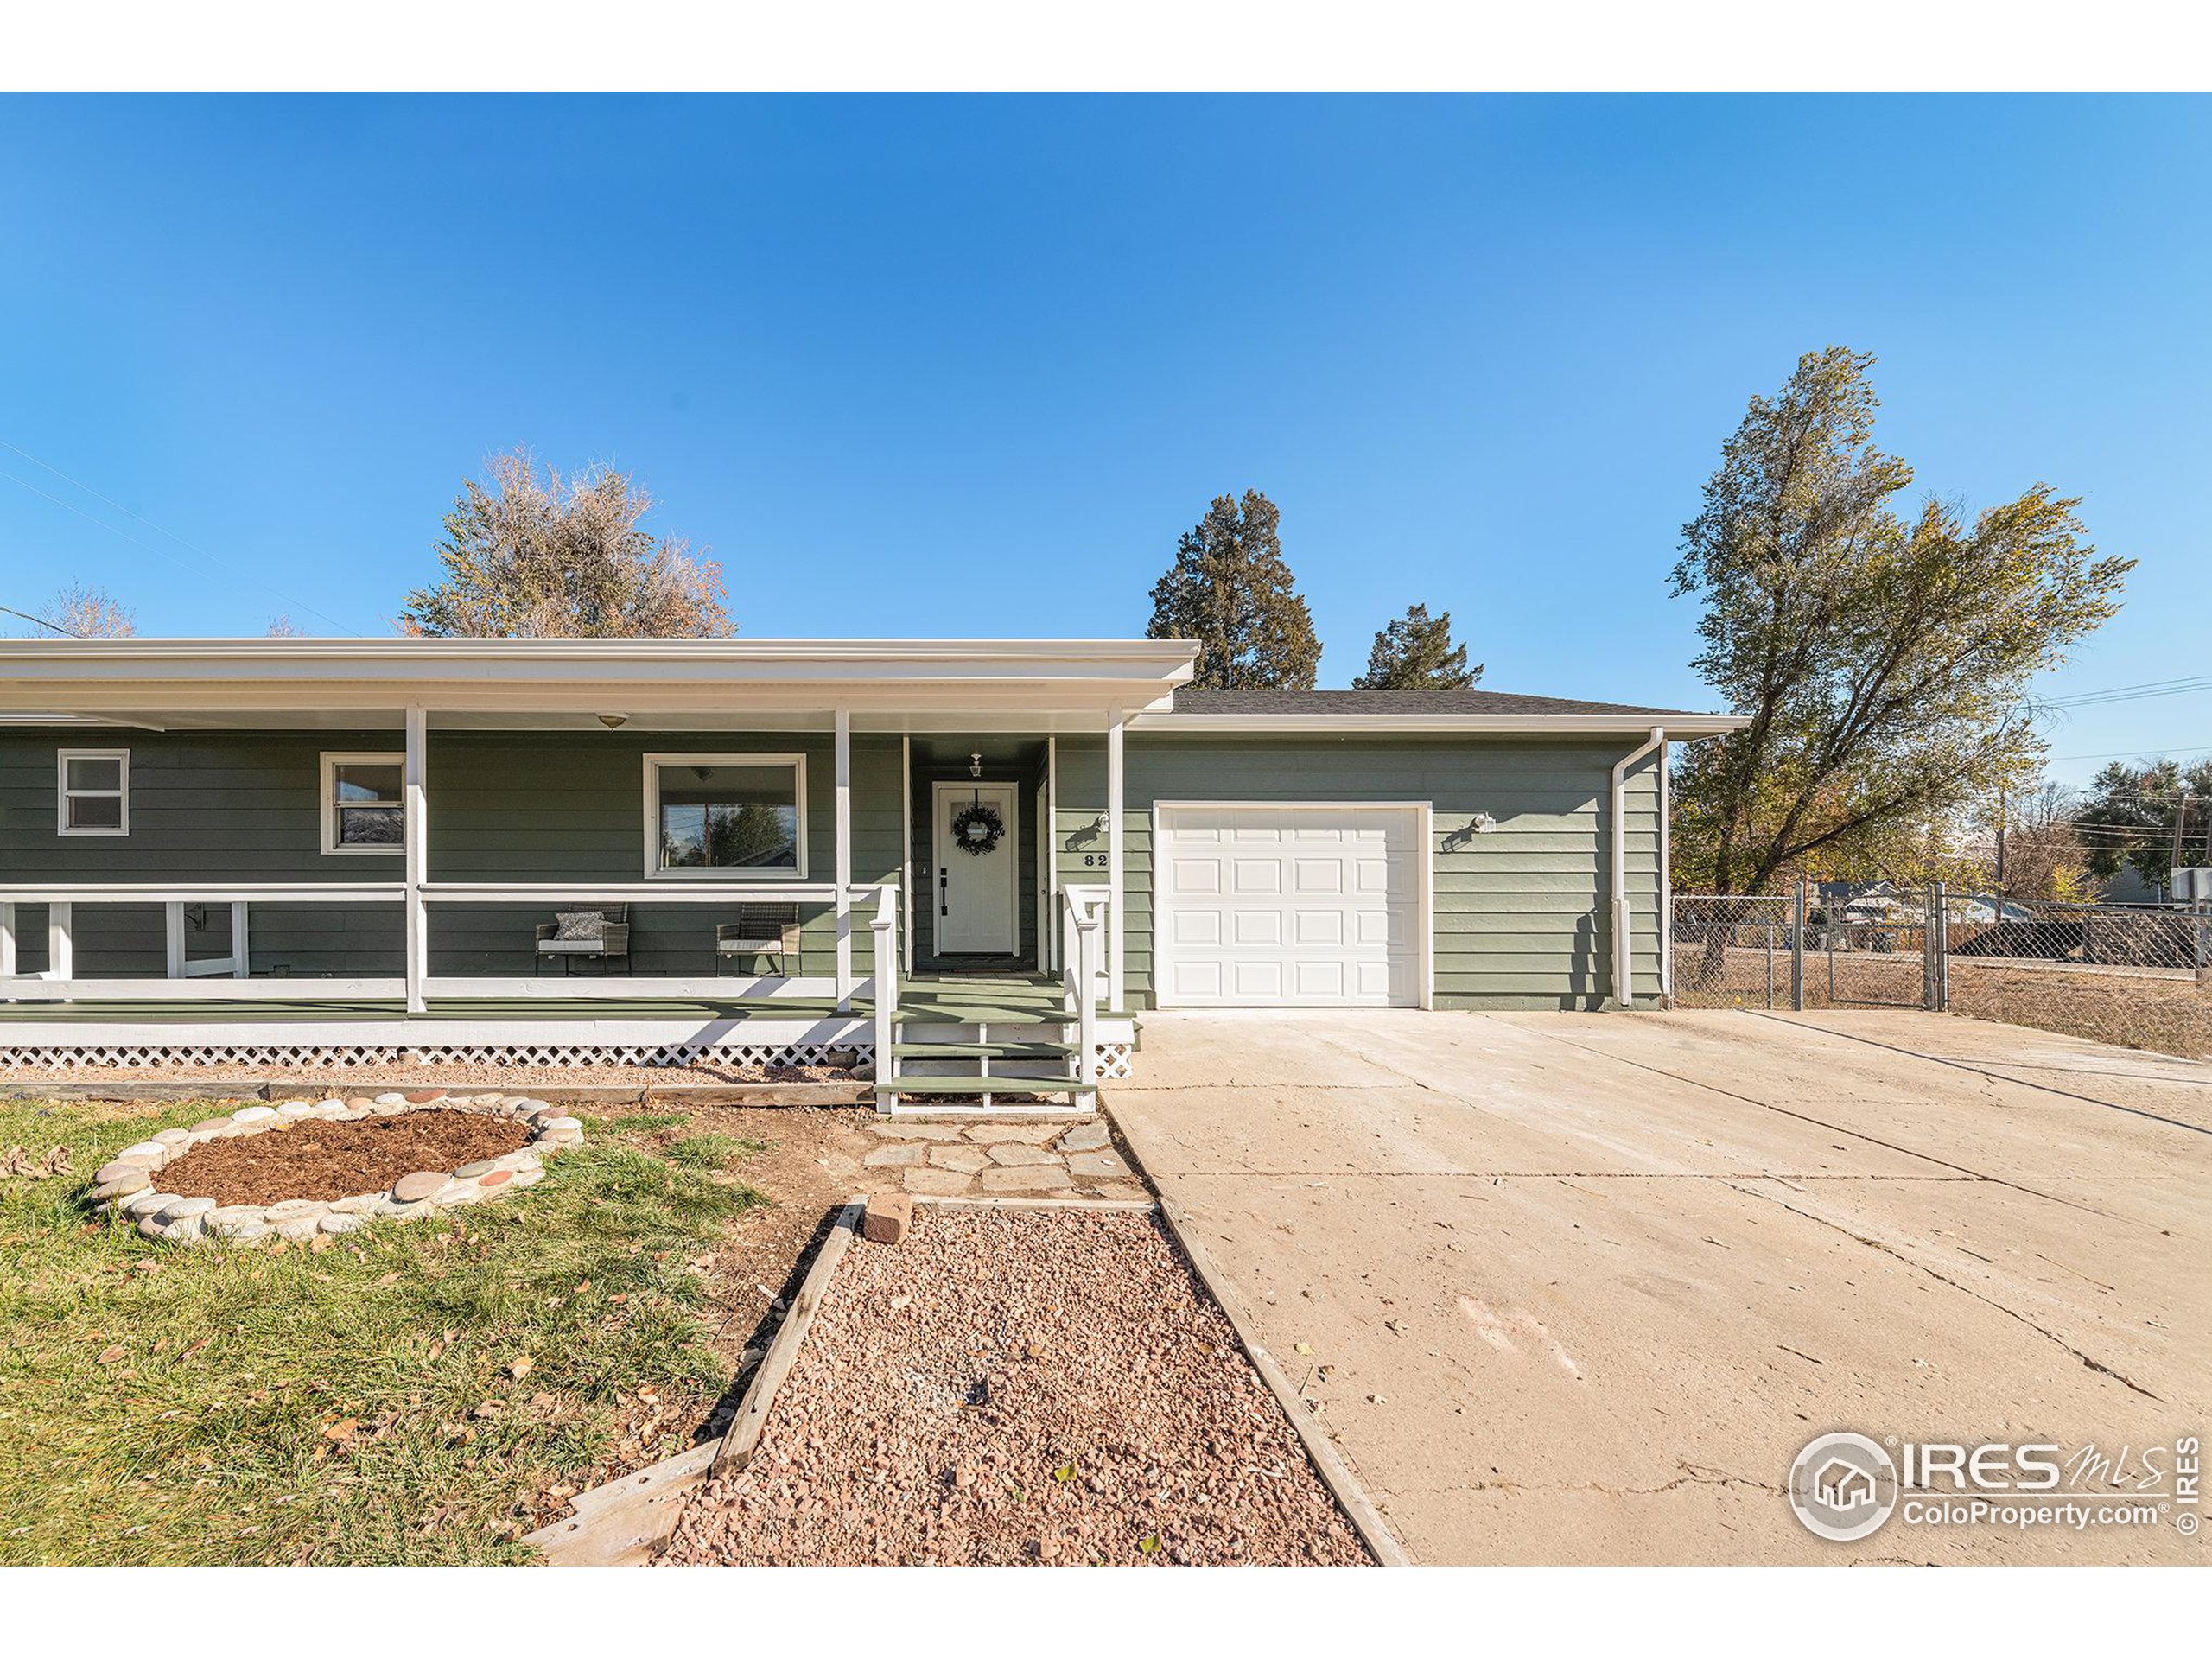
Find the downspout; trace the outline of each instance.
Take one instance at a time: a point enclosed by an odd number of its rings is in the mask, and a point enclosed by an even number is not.
[[[1610,807],[1611,845],[1610,890],[1612,952],[1611,988],[1617,1005],[1624,1009],[1633,1007],[1632,958],[1630,932],[1630,909],[1627,891],[1624,809],[1625,778],[1629,770],[1665,744],[1664,728],[1654,725],[1646,741],[1617,762],[1611,769]]]

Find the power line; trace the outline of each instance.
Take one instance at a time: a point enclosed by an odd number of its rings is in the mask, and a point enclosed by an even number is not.
[[[16,617],[34,623],[62,636],[74,639],[82,637],[41,617],[0,604],[0,613]]]
[[[0,445],[190,550],[242,586],[257,580],[194,543],[2,436]],[[147,550],[185,569],[191,569],[172,556],[9,473],[0,472],[0,479],[6,479]],[[354,631],[325,613],[264,582],[259,584],[264,591],[326,622],[343,634],[357,637]]]
[[[2108,689],[2045,700],[2044,708],[2076,708],[2212,690],[2212,677],[2196,676]]]

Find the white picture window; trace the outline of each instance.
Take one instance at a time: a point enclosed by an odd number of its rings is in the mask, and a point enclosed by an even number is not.
[[[127,836],[130,829],[130,752],[126,750],[72,750],[58,751],[58,794],[57,833],[65,836]]]
[[[649,878],[726,880],[804,879],[806,866],[805,758],[796,754],[649,754],[645,757],[645,874]]]
[[[391,753],[325,753],[321,757],[321,818],[322,851],[327,854],[400,854],[404,849],[403,755]]]

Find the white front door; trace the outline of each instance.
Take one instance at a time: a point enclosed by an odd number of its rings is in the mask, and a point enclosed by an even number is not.
[[[1416,808],[1394,805],[1265,806],[1185,804],[1160,808],[1155,959],[1162,1007],[1410,1006],[1420,1004],[1424,925],[1421,814]]]
[[[1018,787],[1011,783],[939,783],[933,785],[933,861],[936,868],[934,948],[937,955],[1012,954],[1018,949],[1019,902]],[[1000,830],[988,850],[979,850],[984,836],[957,831],[956,821],[975,806],[995,817]]]

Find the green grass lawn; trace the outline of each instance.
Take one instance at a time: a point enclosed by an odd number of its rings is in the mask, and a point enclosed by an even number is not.
[[[86,1175],[118,1150],[155,1131],[208,1116],[207,1103],[142,1106],[0,1100],[0,1147],[68,1148],[74,1175],[0,1178],[0,1563],[495,1562],[532,1559],[518,1540],[575,1489],[680,1449],[727,1377],[702,1338],[700,1279],[693,1268],[733,1218],[765,1200],[728,1173],[756,1147],[712,1135],[653,1146],[680,1122],[662,1116],[591,1123],[585,1145],[550,1161],[547,1179],[514,1199],[481,1204],[434,1221],[381,1224],[322,1248],[182,1248],[146,1242],[127,1224],[92,1218],[83,1205]]]

